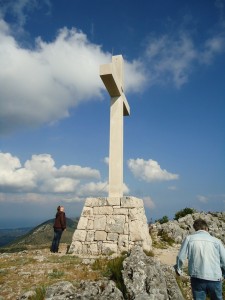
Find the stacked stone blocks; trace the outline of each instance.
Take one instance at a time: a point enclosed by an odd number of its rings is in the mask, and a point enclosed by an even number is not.
[[[135,245],[140,245],[143,249],[147,251],[151,250],[151,239],[149,234],[147,221],[142,200],[134,197],[108,197],[103,198],[87,198],[76,230],[75,230],[69,252],[79,256],[89,255],[94,256],[114,254],[118,255],[124,251],[128,251]]]

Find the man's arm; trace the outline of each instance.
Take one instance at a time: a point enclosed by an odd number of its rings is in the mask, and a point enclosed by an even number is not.
[[[223,244],[222,243],[222,242],[219,243],[220,259],[220,264],[222,271],[223,276],[225,279],[225,249]]]
[[[186,258],[187,258],[188,250],[189,237],[186,237],[183,242],[181,246],[180,250],[176,259],[176,265],[174,267],[177,274],[180,275],[182,274],[182,270],[183,264]]]

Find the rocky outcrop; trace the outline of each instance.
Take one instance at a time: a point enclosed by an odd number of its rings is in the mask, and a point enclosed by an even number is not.
[[[125,295],[117,288],[115,283],[111,280],[87,281],[82,281],[79,283],[73,284],[67,281],[62,281],[48,287],[46,290],[45,300],[64,300],[68,299],[79,300],[79,299],[86,300],[103,300],[107,299],[118,300],[126,299],[133,300],[133,299],[140,300],[167,300],[171,299],[176,300],[182,300],[184,299],[177,284],[174,271],[171,267],[165,266],[152,257],[147,256],[143,251],[142,246],[134,246],[131,250],[130,254],[123,262],[123,268],[122,272]],[[20,300],[28,300],[32,292],[27,292],[21,296]]]
[[[141,245],[143,249],[147,251],[151,250],[152,242],[149,233],[147,221],[144,209],[143,200],[133,197],[108,197],[104,198],[87,198],[76,230],[75,230],[69,252],[81,257],[89,256],[93,256],[97,257],[103,255],[111,255],[109,254],[119,255],[125,251],[129,251],[135,245]]]
[[[116,286],[114,282],[109,280],[101,280],[96,282],[94,281],[82,281],[78,284],[72,284],[71,282],[65,281],[58,282],[46,288],[45,300],[69,300],[67,299],[76,300],[107,300],[105,299],[112,300],[123,300],[124,298],[120,290]],[[29,291],[23,294],[18,300],[28,300],[37,296],[35,290]]]
[[[153,258],[146,256],[140,247],[136,246],[131,250],[131,255],[124,260],[123,267],[124,267],[123,274],[124,283],[127,291],[128,299],[145,300],[149,299],[154,300],[165,300],[167,299],[180,300],[184,299],[177,284],[174,271],[169,267],[165,266],[161,264]]]
[[[225,244],[225,211],[220,213],[196,213],[187,215],[181,218],[177,221],[175,220],[162,224],[158,223],[152,224],[153,230],[157,231],[158,235],[165,234],[177,243],[181,243],[186,236],[194,232],[193,224],[196,219],[201,218],[205,220],[209,226],[209,232],[214,236],[220,239]]]
[[[45,296],[45,300],[62,300],[66,299],[83,300],[97,299],[102,300],[109,299],[116,300],[120,300],[124,299],[122,294],[120,290],[116,287],[114,281],[109,281],[104,280],[96,282],[87,282],[83,281],[76,287],[72,285],[72,283],[66,281],[57,283],[47,288],[46,294]]]

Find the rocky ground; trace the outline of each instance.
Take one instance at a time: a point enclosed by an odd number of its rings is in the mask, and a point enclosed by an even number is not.
[[[169,247],[164,249],[156,248],[153,249],[154,255],[154,257],[164,264],[171,266],[175,265],[176,259],[176,257],[180,248],[180,245],[176,244],[173,246],[169,246]]]
[[[50,252],[48,248],[36,250],[31,249],[16,253],[6,253],[0,254],[0,300],[14,300],[19,299],[22,294],[32,289],[40,289],[61,281],[68,281],[76,285],[76,284],[82,280],[88,280],[95,281],[103,279],[103,276],[100,265],[91,266],[89,261],[83,261],[73,256],[66,254],[67,250],[67,244],[61,244],[60,249],[60,253],[54,254]],[[155,259],[169,266],[174,266],[176,257],[179,248],[178,244],[174,247],[170,247],[163,249],[154,248],[153,250]],[[184,299],[192,299],[190,291],[190,286],[186,285],[182,287],[186,289],[185,293],[190,295]]]
[[[0,254],[0,300],[16,300],[29,299],[21,297],[26,291],[35,290],[40,293],[48,287],[55,284],[65,281],[73,284],[73,286],[79,286],[82,281],[84,282],[83,288],[88,290],[88,282],[99,282],[106,279],[104,271],[104,266],[107,262],[103,260],[97,260],[93,265],[93,261],[88,260],[84,261],[74,256],[66,254],[69,245],[61,243],[60,248],[61,253],[54,254],[49,251],[49,245],[40,249],[31,249],[13,253],[4,253]],[[180,243],[186,235],[191,233],[193,230],[191,226],[196,218],[202,217],[207,221],[210,226],[210,233],[225,242],[225,237],[224,233],[225,225],[225,213],[211,214],[196,213],[182,218],[177,221],[170,221],[164,224],[155,224],[150,228],[150,232],[153,242],[153,246],[154,260],[159,262],[159,267],[158,265],[142,256],[144,262],[147,262],[146,271],[157,278],[156,284],[162,280],[157,273],[157,269],[160,274],[163,268],[164,286],[165,289],[165,281],[170,278],[172,273],[166,273],[164,266],[168,266],[168,270],[171,270],[176,261],[176,257],[180,247]],[[189,276],[176,277],[176,279],[181,289],[185,299],[192,300]],[[115,290],[114,286],[110,283],[108,290]],[[103,299],[122,299],[118,293],[118,298],[100,298]],[[136,266],[139,261],[139,256],[136,256]],[[179,295],[177,298],[172,297],[173,300],[182,299]],[[141,276],[142,270],[140,267],[138,276]],[[44,298],[37,298],[28,298],[34,300],[39,300]],[[154,274],[150,273],[153,268],[156,272]],[[132,289],[133,283],[132,281],[129,288]],[[152,282],[147,279],[150,287]],[[158,300],[167,298],[153,298]],[[174,282],[171,283],[174,287]]]
[[[9,300],[14,300],[19,299],[19,296],[26,291],[32,288],[43,288],[56,282],[63,280],[74,282],[82,280],[97,280],[103,278],[99,271],[92,270],[90,266],[81,263],[79,259],[73,256],[66,254],[67,248],[67,244],[61,244],[60,249],[61,253],[54,254],[49,251],[49,248],[45,248],[38,250],[27,250],[15,253],[4,253],[0,254],[0,299]]]

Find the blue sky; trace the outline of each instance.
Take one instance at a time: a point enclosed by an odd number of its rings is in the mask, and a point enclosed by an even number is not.
[[[154,220],[165,215],[172,219],[177,211],[186,207],[192,207],[200,211],[223,211],[225,204],[225,17],[225,0],[173,0],[169,1],[157,0],[97,0],[93,1],[85,0],[41,0],[0,0],[0,206],[0,228],[32,226],[54,217],[56,206],[64,204],[67,216],[72,217],[79,216],[85,199],[89,197],[107,196],[109,132],[109,97],[99,76],[99,65],[111,62],[112,55],[122,54],[125,62],[125,93],[131,109],[131,115],[124,118],[124,194],[143,199],[148,220]]]

